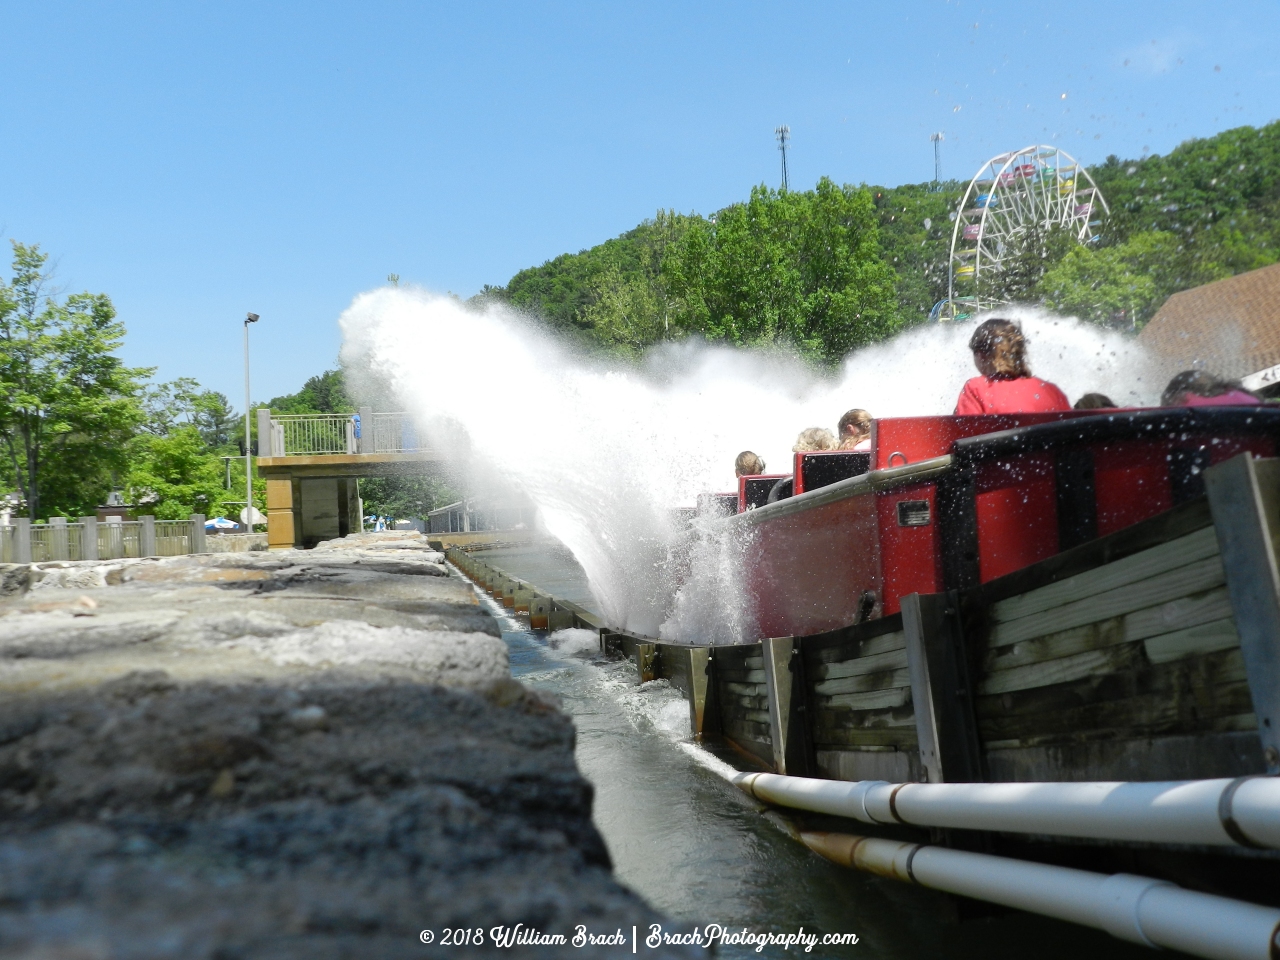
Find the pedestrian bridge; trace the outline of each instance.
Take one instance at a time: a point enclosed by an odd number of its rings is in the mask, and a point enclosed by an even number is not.
[[[358,479],[441,471],[445,458],[421,444],[411,417],[403,412],[383,413],[364,408],[357,414],[272,415],[268,409],[257,410],[257,436],[259,441],[258,474],[266,479],[267,496],[268,543],[272,549],[304,547],[359,531],[363,511],[358,486]]]

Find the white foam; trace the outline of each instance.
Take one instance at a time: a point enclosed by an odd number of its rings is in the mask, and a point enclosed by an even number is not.
[[[697,744],[690,742],[680,742],[679,747],[699,764],[729,782],[734,784],[735,778],[743,772],[715,756]]]
[[[348,369],[377,369],[432,442],[484,467],[531,496],[548,531],[567,545],[586,572],[597,605],[611,626],[639,634],[706,643],[754,639],[735,563],[744,545],[707,539],[696,547],[701,556],[686,570],[670,560],[668,548],[677,530],[668,509],[693,503],[700,492],[735,489],[732,460],[743,448],[757,451],[775,472],[790,472],[790,448],[799,430],[816,424],[832,428],[845,409],[862,406],[878,417],[951,413],[963,382],[975,374],[966,344],[971,324],[923,326],[849,356],[836,371],[817,371],[777,351],[742,350],[690,341],[658,347],[636,368],[586,359],[530,321],[501,305],[473,311],[454,299],[404,287],[379,289],[357,297],[341,318]],[[1153,402],[1160,390],[1138,345],[1129,337],[1041,311],[1013,308],[1001,312],[1024,323],[1034,372],[1057,383],[1073,398],[1097,390],[1126,405]]]
[[[548,654],[554,657],[588,657],[600,652],[600,634],[593,630],[577,628],[566,628],[549,633],[546,641]]]

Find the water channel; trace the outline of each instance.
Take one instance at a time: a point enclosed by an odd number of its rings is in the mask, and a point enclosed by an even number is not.
[[[554,650],[543,631],[530,631],[526,617],[513,615],[482,593],[482,602],[498,619],[510,652],[512,674],[522,681],[558,695],[577,726],[576,758],[581,772],[595,787],[594,819],[608,846],[618,879],[674,920],[691,926],[717,923],[734,930],[858,934],[857,945],[815,946],[808,957],[1008,959],[1089,957],[1099,960],[1149,960],[1155,953],[1085,928],[1015,912],[959,922],[949,918],[955,905],[934,892],[844,869],[821,859],[790,837],[782,820],[768,813],[724,779],[728,760],[690,742],[687,701],[663,679],[639,686],[632,662],[602,658],[587,636],[571,634]],[[592,600],[583,574],[567,551],[533,546],[486,551],[486,561],[555,595],[590,608]],[[730,958],[794,956],[780,947],[721,946],[715,955]]]

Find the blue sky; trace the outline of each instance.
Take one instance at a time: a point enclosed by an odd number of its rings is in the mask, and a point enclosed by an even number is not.
[[[0,236],[39,243],[56,257],[59,286],[110,293],[129,329],[125,359],[243,397],[239,323],[248,309],[263,316],[254,333],[254,399],[295,391],[306,377],[333,365],[339,345],[336,318],[353,296],[397,272],[405,281],[466,295],[558,254],[596,244],[664,208],[707,213],[745,196],[754,183],[779,181],[774,126],[791,126],[791,186],[809,186],[824,174],[842,182],[898,184],[932,177],[931,132],[944,131],[943,176],[967,178],[989,155],[1036,142],[1059,144],[1085,162],[1166,152],[1182,140],[1278,116],[1280,5],[1269,2],[983,3],[913,0],[897,3],[633,4],[39,3],[0,2],[4,134],[0,148]],[[423,371],[457,358],[423,356]]]

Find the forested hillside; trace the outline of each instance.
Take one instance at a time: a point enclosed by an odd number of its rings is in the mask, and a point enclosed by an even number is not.
[[[785,193],[758,186],[747,200],[706,216],[665,212],[610,241],[520,272],[503,287],[488,287],[480,297],[503,299],[605,348],[631,353],[659,340],[694,335],[737,343],[783,342],[816,357],[836,358],[847,350],[926,319],[933,304],[945,297],[952,217],[965,183],[839,186],[824,178],[813,190]],[[1276,262],[1280,245],[1280,122],[1259,129],[1243,127],[1181,145],[1167,155],[1126,161],[1114,156],[1089,169],[1112,207],[1097,244],[1086,248],[1051,234],[1030,233],[994,292],[1006,299],[1040,303],[1102,323],[1135,328],[1146,321],[1172,292]]]

